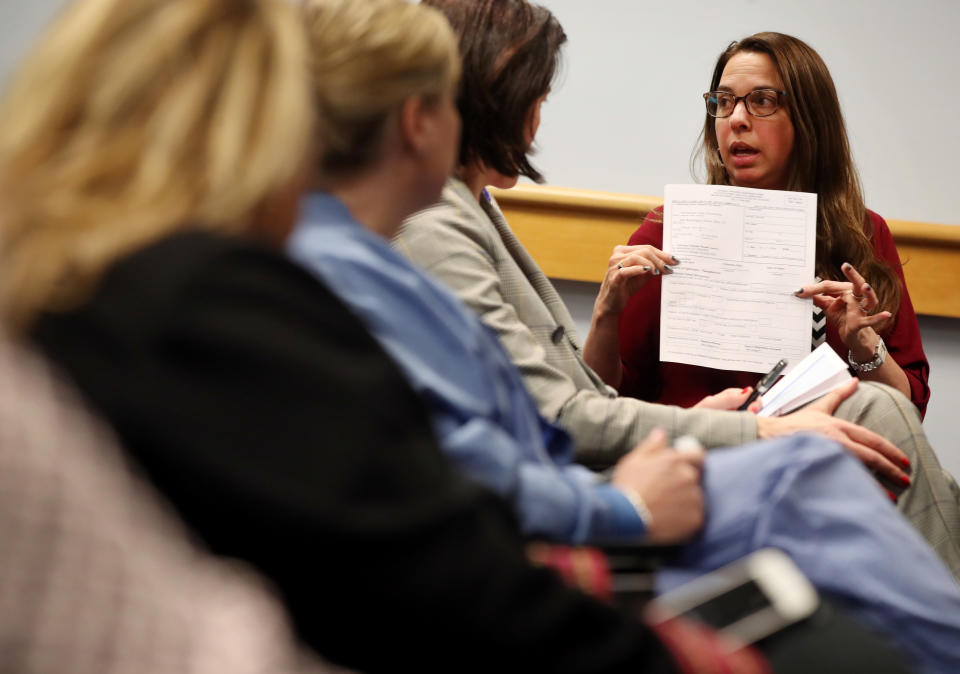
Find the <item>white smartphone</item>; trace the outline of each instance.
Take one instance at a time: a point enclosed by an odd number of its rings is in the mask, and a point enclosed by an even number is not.
[[[663,620],[678,616],[696,620],[711,626],[723,635],[747,644],[753,643],[793,623],[810,616],[817,608],[819,600],[816,590],[785,553],[772,547],[757,551],[733,563],[698,578],[658,597],[653,602],[657,616]]]

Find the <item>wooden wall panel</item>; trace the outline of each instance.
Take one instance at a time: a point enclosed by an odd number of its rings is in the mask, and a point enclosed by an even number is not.
[[[603,276],[609,256],[615,245],[625,243],[648,212],[662,203],[662,198],[545,186],[520,185],[510,190],[491,190],[500,204],[512,228],[549,277],[560,279],[599,282]],[[960,318],[960,226],[889,220],[889,224],[903,261],[906,280],[917,313]]]

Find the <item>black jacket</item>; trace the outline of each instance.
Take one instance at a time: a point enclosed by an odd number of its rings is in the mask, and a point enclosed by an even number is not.
[[[580,672],[668,670],[662,647],[640,624],[561,585],[551,572],[535,569],[525,562],[519,531],[505,503],[454,473],[435,443],[424,408],[401,374],[355,317],[319,282],[280,255],[242,241],[193,233],[176,235],[129,256],[110,269],[87,304],[68,314],[42,316],[33,330],[34,341],[65,370],[120,436],[122,443],[200,537],[215,553],[247,560],[272,579],[286,601],[299,634],[311,647],[333,660],[365,670]]]

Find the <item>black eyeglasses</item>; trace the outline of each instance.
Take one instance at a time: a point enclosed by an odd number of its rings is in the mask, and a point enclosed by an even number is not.
[[[738,102],[743,100],[748,113],[757,117],[764,117],[772,115],[779,109],[781,102],[781,97],[785,96],[787,92],[771,89],[756,89],[743,96],[736,96],[732,93],[723,91],[712,91],[703,94],[708,115],[719,118],[729,117],[733,112]]]

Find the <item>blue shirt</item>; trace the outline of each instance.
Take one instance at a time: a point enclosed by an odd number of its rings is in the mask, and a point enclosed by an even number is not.
[[[426,404],[441,446],[463,473],[512,501],[525,533],[568,543],[638,540],[645,534],[644,524],[631,503],[618,488],[599,482],[597,475],[574,463],[571,439],[563,430],[544,420],[497,337],[448,290],[391,249],[388,242],[356,222],[343,203],[326,193],[313,193],[302,203],[302,216],[288,244],[289,255],[314,274],[350,307],[400,367]]]
[[[894,506],[862,465],[838,444],[816,435],[798,435],[709,453],[704,472],[704,488],[707,513],[705,529],[657,574],[657,591],[666,591],[763,547],[777,547],[785,552],[821,592],[828,595],[863,623],[888,635],[918,672],[945,674],[960,673],[960,587],[932,548]]]

